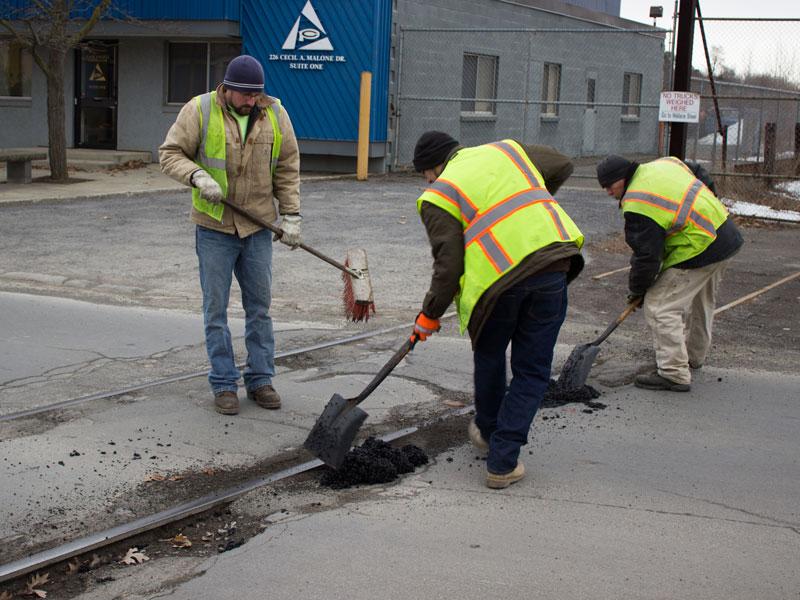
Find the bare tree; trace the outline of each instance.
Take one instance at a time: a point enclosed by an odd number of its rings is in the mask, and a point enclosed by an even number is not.
[[[67,56],[70,50],[78,46],[92,30],[100,19],[109,12],[112,0],[86,0],[77,3],[73,0],[31,0],[18,9],[7,9],[2,13],[12,18],[0,18],[0,23],[19,43],[30,51],[34,60],[46,77],[47,87],[47,108],[49,159],[52,180],[63,181],[67,179],[64,69]]]

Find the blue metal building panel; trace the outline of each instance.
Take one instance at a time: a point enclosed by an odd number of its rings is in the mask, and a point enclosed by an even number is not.
[[[372,71],[370,141],[385,141],[387,137],[388,76],[391,17],[391,0],[242,0],[242,34],[244,51],[258,58],[265,67],[267,93],[279,97],[291,116],[298,138],[335,141],[357,141],[360,79],[362,71]]]
[[[109,14],[111,18],[121,18],[130,17],[142,20],[212,20],[239,21],[241,0],[168,0],[116,0],[112,3]],[[39,8],[28,0],[7,0],[4,2],[0,1],[0,15],[4,18],[23,18],[28,11],[42,12]],[[91,2],[81,4],[79,8],[73,11],[73,16],[88,17],[100,0],[91,0]]]

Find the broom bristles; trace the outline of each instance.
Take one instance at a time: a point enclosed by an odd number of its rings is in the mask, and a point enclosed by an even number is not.
[[[352,275],[345,272],[341,273],[344,282],[343,295],[343,304],[346,318],[354,322],[368,321],[371,314],[375,314],[375,307],[372,298],[371,284],[367,273],[366,254],[361,250],[348,251],[348,256],[344,263],[348,267],[360,269],[365,275],[365,279],[358,281],[359,292],[357,296]],[[360,264],[353,267],[351,259],[357,252],[358,254],[354,261]]]

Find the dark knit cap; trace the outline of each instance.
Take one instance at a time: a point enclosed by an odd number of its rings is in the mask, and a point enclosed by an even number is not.
[[[600,162],[597,166],[597,178],[600,184],[603,188],[607,188],[615,182],[626,177],[628,170],[633,163],[627,159],[618,155],[609,155]]]
[[[418,140],[414,151],[413,164],[417,172],[421,172],[428,169],[432,169],[439,165],[444,163],[450,151],[458,145],[458,141],[445,133],[437,131],[427,131]]]
[[[223,82],[223,85],[228,89],[244,93],[253,92],[262,92],[264,88],[264,72],[262,67],[258,60],[251,56],[247,55],[242,55],[233,59],[228,65]]]

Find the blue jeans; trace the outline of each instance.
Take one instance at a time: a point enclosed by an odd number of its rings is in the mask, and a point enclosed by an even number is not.
[[[510,472],[516,467],[521,447],[527,443],[529,430],[549,382],[554,348],[560,328],[566,316],[567,302],[566,275],[560,271],[533,275],[519,282],[501,294],[476,343],[474,351],[475,421],[483,437],[490,445],[486,466],[491,473],[502,474]],[[506,349],[511,342],[511,362],[512,378],[506,386]]]
[[[199,262],[199,272],[202,291],[206,347],[211,367],[208,378],[213,394],[228,390],[236,393],[240,374],[236,366],[227,316],[227,310],[233,274],[241,287],[243,307],[245,312],[245,340],[247,359],[243,377],[246,389],[254,390],[270,384],[274,375],[274,339],[272,321],[269,312],[271,293],[272,234],[265,229],[243,239],[235,234],[228,234],[196,226],[196,251]]]

